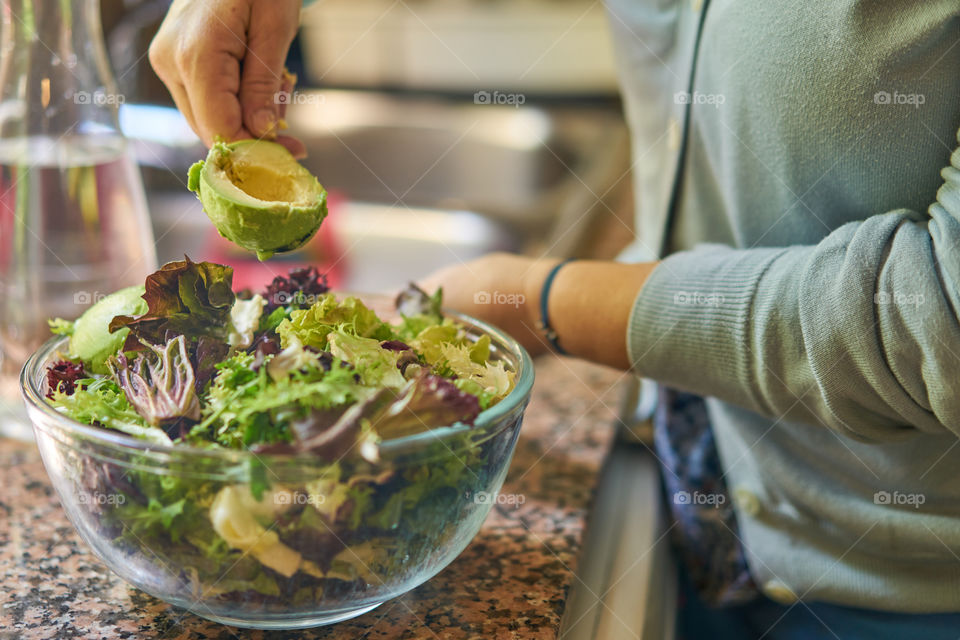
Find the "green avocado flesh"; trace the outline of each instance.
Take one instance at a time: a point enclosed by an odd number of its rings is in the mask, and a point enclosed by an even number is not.
[[[115,292],[105,297],[89,308],[76,320],[69,344],[70,355],[83,361],[88,370],[101,374],[108,373],[104,363],[108,356],[113,355],[120,349],[130,329],[122,328],[111,334],[108,327],[113,318],[118,315],[139,315],[147,312],[147,303],[142,297],[145,291],[144,285],[135,285]]]
[[[294,250],[306,243],[316,232],[327,213],[326,192],[318,181],[281,144],[260,140],[244,140],[228,144],[218,142],[210,150],[205,160],[195,163],[188,173],[188,187],[198,195],[206,213],[221,235],[239,246],[255,252],[260,260],[265,260],[275,253]]]

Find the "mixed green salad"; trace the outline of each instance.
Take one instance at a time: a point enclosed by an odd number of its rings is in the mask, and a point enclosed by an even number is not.
[[[183,571],[192,588],[230,599],[294,602],[361,590],[374,582],[372,573],[392,571],[435,546],[443,522],[463,509],[464,494],[483,486],[482,469],[489,452],[466,436],[455,445],[456,453],[414,466],[392,465],[382,459],[383,443],[440,427],[472,424],[479,412],[503,399],[513,389],[514,372],[492,356],[489,336],[473,334],[441,313],[441,291],[429,295],[412,285],[396,299],[399,320],[388,324],[356,297],[337,297],[315,269],[299,269],[277,278],[262,292],[233,292],[231,267],[187,259],[167,264],[147,278],[144,286],[124,289],[101,300],[76,321],[51,320],[52,331],[69,337],[68,347],[47,370],[48,400],[58,411],[85,424],[122,432],[152,444],[205,449],[249,450],[254,453],[244,475],[233,481],[199,481],[172,469],[170,475],[90,460],[85,486],[90,495],[114,495],[112,501],[86,501],[102,511],[101,524],[121,545],[144,546]],[[311,472],[292,479],[272,472],[267,461],[279,457],[308,462]]]

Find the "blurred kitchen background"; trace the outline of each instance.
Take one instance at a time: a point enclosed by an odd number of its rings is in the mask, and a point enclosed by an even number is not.
[[[321,0],[306,8],[287,64],[300,78],[288,108],[289,132],[305,141],[309,156],[304,162],[330,192],[330,215],[315,239],[301,250],[261,264],[219,238],[186,185],[187,168],[206,153],[177,110],[147,61],[147,47],[169,4],[168,0],[103,0],[102,13],[108,50],[124,103],[120,110],[122,130],[131,139],[142,170],[161,263],[187,255],[234,264],[237,285],[256,287],[295,264],[318,264],[337,288],[361,291],[392,290],[439,267],[500,249],[549,256],[612,257],[630,240],[632,225],[628,139],[620,108],[606,14],[601,3],[587,0]]]
[[[629,142],[618,96],[612,48],[603,3],[593,0],[320,0],[305,10],[287,65],[300,79],[288,107],[289,132],[305,141],[309,154],[304,163],[330,191],[330,213],[316,237],[304,249],[260,263],[219,237],[186,186],[186,169],[206,152],[179,114],[146,60],[147,47],[169,4],[166,0],[103,0],[104,29],[119,91],[127,99],[120,111],[122,128],[132,142],[143,173],[160,263],[186,255],[233,264],[237,286],[257,288],[295,264],[317,264],[337,289],[390,292],[445,265],[505,249],[539,256],[612,258],[631,240],[633,232]],[[567,597],[561,638],[576,640],[672,636],[674,592],[656,462],[645,448],[618,445],[609,457],[596,492],[576,581]],[[650,397],[633,384],[621,410],[621,432],[648,439]]]

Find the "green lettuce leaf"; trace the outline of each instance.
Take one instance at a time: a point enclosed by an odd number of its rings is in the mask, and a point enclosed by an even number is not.
[[[126,511],[125,515],[126,524],[130,525],[134,533],[141,534],[148,532],[155,532],[159,529],[170,530],[175,519],[183,513],[186,497],[165,505],[155,498],[150,498],[146,506],[135,505]]]
[[[69,395],[61,391],[54,391],[51,402],[60,411],[83,424],[98,425],[158,444],[169,445],[173,443],[162,429],[150,426],[132,406],[116,383],[108,378],[78,380],[78,387],[73,394]]]
[[[73,334],[74,330],[74,322],[60,318],[48,319],[48,323],[51,333],[58,335],[62,335],[69,336]]]
[[[390,326],[379,319],[374,311],[366,307],[358,298],[351,296],[338,302],[334,294],[323,294],[309,309],[293,311],[289,318],[280,323],[276,330],[281,339],[281,345],[285,348],[291,344],[295,338],[305,346],[326,350],[327,335],[338,328],[359,337],[387,340],[394,338],[394,334]]]
[[[242,448],[257,444],[265,444],[291,441],[290,423],[305,416],[312,409],[324,409],[358,401],[366,398],[370,391],[355,379],[353,370],[334,361],[328,372],[322,368],[295,371],[277,380],[269,377],[266,366],[254,371],[251,366],[255,355],[241,352],[221,364],[219,372],[209,390],[202,421],[191,430],[188,439],[212,441],[229,448]]]
[[[455,384],[461,389],[479,396],[484,394],[488,405],[493,401],[501,399],[509,393],[513,386],[514,373],[506,369],[502,361],[489,361],[489,339],[482,343],[480,339],[477,343],[456,345],[452,343],[440,344],[441,357],[436,361],[437,369],[456,376]]]
[[[484,387],[476,380],[465,378],[459,378],[451,382],[458,388],[464,392],[476,397],[479,403],[480,408],[484,410],[495,404],[499,397],[497,393]]]
[[[279,307],[274,309],[266,315],[261,315],[258,330],[258,332],[262,332],[275,331],[277,328],[287,317],[288,312],[286,308],[282,307]]]
[[[431,325],[421,330],[409,343],[415,350],[422,354],[425,361],[432,365],[440,362],[443,358],[442,346],[448,344],[459,345],[466,342],[459,327],[448,320],[440,324]]]
[[[336,357],[353,365],[365,384],[370,386],[400,389],[407,383],[397,364],[402,352],[388,350],[381,347],[381,340],[359,337],[338,329],[328,334],[327,341],[330,352]]]

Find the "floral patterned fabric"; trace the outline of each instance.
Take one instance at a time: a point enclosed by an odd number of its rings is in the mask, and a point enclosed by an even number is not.
[[[705,604],[716,607],[737,605],[752,601],[760,595],[749,573],[739,538],[739,531],[728,489],[724,481],[704,398],[661,386],[659,390],[659,403],[653,418],[655,449],[660,461],[667,503],[675,525],[672,531],[679,556],[694,587]]]

